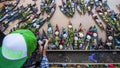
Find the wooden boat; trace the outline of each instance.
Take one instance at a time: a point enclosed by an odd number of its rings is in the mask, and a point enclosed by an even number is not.
[[[46,21],[46,19],[42,18],[38,18],[36,22],[32,23],[31,27],[32,25],[31,29],[33,29],[33,31],[37,29],[39,29],[43,26]]]
[[[49,41],[49,43],[52,43],[53,39],[52,41],[53,37],[53,28],[50,22],[48,25],[47,33]]]
[[[82,49],[87,50],[90,48],[90,45],[92,38],[93,33],[92,30],[93,27],[91,26],[87,32],[84,42],[84,47],[83,45]]]
[[[75,49],[79,49],[78,40],[78,32],[76,28],[74,31],[74,41],[73,48]]]
[[[79,14],[82,15],[82,10],[78,4],[76,8]]]
[[[60,36],[59,47],[60,51],[61,50],[65,49],[64,44],[64,40],[62,36]]]
[[[87,11],[88,5],[87,7],[87,3],[84,3],[84,7],[83,14],[85,15]]]
[[[56,4],[54,2],[54,4],[50,10],[52,11],[49,13],[46,21],[49,21],[52,17],[54,14],[56,10]]]
[[[87,9],[89,16],[92,12],[93,7],[94,9],[94,0],[90,0],[87,5]]]
[[[69,40],[71,41],[69,41],[70,43],[71,50],[74,46],[73,43],[74,45],[74,33],[72,24],[69,20],[68,31]]]
[[[73,16],[75,12],[75,4],[73,0],[69,1],[71,0],[65,0],[67,1],[62,0],[62,5],[59,6],[61,12],[68,17],[73,17]]]
[[[60,31],[58,25],[56,24],[54,36],[55,37],[54,40],[54,45],[56,45],[56,48],[59,48],[60,34]]]
[[[96,13],[95,15],[93,12],[92,17],[93,19],[98,26],[101,30],[105,30],[105,29],[102,23],[99,19]]]
[[[83,0],[81,1],[77,1],[77,7],[76,8],[79,14],[82,15],[84,14],[84,1]]]
[[[96,26],[94,26],[93,29],[92,42],[90,48],[90,50],[96,50],[98,46],[98,41],[99,43],[98,38],[98,30]]]
[[[107,25],[106,30],[106,34],[107,38],[106,43],[105,45],[107,49],[113,49],[114,47],[114,32],[113,28],[109,25]]]
[[[84,32],[82,24],[80,23],[78,31],[78,44],[79,50],[80,48],[81,50],[84,45],[84,41],[85,37],[84,36]]]
[[[64,27],[62,27],[62,35],[61,35],[64,41],[63,46],[64,49],[67,50],[65,49],[70,49],[69,39],[68,34],[68,33]]]

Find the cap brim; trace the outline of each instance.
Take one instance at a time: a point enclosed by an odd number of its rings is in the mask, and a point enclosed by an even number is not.
[[[24,63],[27,59],[27,57],[24,58],[19,60],[9,60],[3,57],[2,52],[2,48],[0,46],[0,60],[1,64],[0,62],[0,68],[21,68]]]

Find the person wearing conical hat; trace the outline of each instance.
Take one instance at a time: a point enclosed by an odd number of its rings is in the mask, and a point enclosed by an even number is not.
[[[1,61],[0,66],[0,68],[21,68],[27,59],[29,57],[30,57],[35,50],[37,46],[37,40],[34,34],[29,30],[20,29],[22,30],[17,30],[11,33],[4,37],[2,44],[2,46],[0,48],[0,63]],[[46,52],[45,52],[47,48],[48,44],[47,46],[48,43],[46,39],[45,47],[44,47],[45,49],[43,51],[43,56],[46,56]],[[39,49],[40,51],[40,47],[39,45]],[[42,58],[43,59],[46,57]]]

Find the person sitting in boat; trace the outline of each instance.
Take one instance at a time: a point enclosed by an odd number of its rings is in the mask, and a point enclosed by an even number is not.
[[[86,39],[87,41],[91,40],[92,37],[89,35],[88,34]]]
[[[113,30],[113,28],[108,24],[106,29],[107,35],[111,35]]]
[[[57,24],[56,26],[55,35],[58,36],[59,34],[59,29]]]
[[[97,31],[98,31],[96,26],[93,27],[93,32],[97,33]]]
[[[92,36],[93,32],[92,29],[92,25],[87,33],[88,35]]]
[[[48,24],[48,33],[52,33],[53,31],[51,24]]]
[[[68,36],[66,32],[63,32],[63,38],[66,38]]]
[[[63,49],[64,40],[63,37],[61,37],[59,43],[59,49]]]

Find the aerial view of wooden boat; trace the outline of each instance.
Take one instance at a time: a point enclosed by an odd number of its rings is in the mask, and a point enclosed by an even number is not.
[[[75,2],[72,0],[60,0],[62,1],[62,5],[59,5],[60,10],[62,13],[68,17],[73,17],[73,16],[75,12]]]
[[[84,0],[78,1],[80,0],[77,0],[77,7],[76,8],[79,14],[82,15],[86,13],[87,9],[87,3],[84,2]]]
[[[70,46],[68,34],[67,30],[63,27],[62,28],[62,35],[64,42],[64,44],[63,45],[65,50],[68,49],[70,49]]]
[[[49,44],[49,50],[52,49],[54,49],[55,45],[53,44],[54,42],[54,36],[53,27],[51,23],[50,22],[48,23],[47,34],[49,42],[48,46]]]
[[[83,12],[84,16],[87,12],[87,8],[88,9],[87,3],[84,3],[84,7]]]
[[[51,22],[50,24],[49,22],[47,31],[48,37],[48,38],[52,39],[53,37],[53,28]]]
[[[70,42],[70,46],[72,50],[74,46],[74,34],[73,27],[71,21],[69,21],[68,28],[68,34]]]
[[[84,7],[83,1],[81,1],[77,0],[77,3],[76,8],[79,14],[82,15],[83,13],[83,5]]]
[[[64,40],[62,36],[60,36],[59,47],[60,51],[61,50],[65,49],[64,44]]]
[[[74,40],[73,47],[74,49],[78,49],[79,48],[78,43],[78,30],[76,28],[74,31]]]
[[[94,0],[90,0],[87,5],[88,14],[90,15],[92,12],[93,7],[94,9]]]
[[[93,27],[91,26],[87,32],[84,42],[84,47],[83,45],[82,49],[87,50],[89,50],[92,39],[93,31],[92,32]]]
[[[83,27],[81,23],[80,23],[78,31],[78,45],[79,49],[83,49],[82,48],[84,45],[84,39],[85,39]]]
[[[94,26],[93,29],[92,41],[90,46],[90,50],[97,50],[99,40],[98,42],[98,30],[96,26]]]
[[[107,36],[106,44],[105,45],[107,49],[113,49],[114,47],[114,31],[111,25],[108,24],[106,28],[106,38]]]
[[[82,14],[82,10],[78,4],[76,8],[76,9],[81,16]]]
[[[60,30],[57,24],[56,25],[54,33],[54,45],[57,47],[55,48],[59,48],[60,35]]]
[[[92,12],[92,17],[93,19],[100,29],[105,30],[105,29],[102,23],[98,17],[97,14],[93,13]]]
[[[52,11],[48,14],[46,22],[47,21],[49,21],[52,17],[54,14],[56,10],[56,4],[54,4],[50,10]]]

